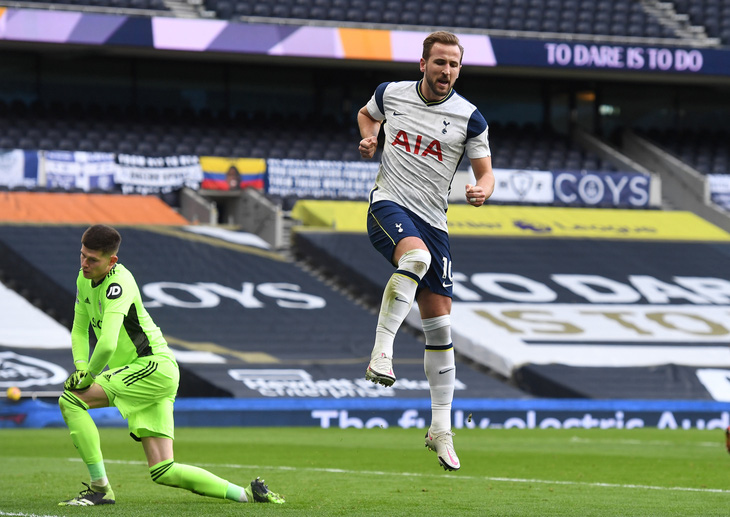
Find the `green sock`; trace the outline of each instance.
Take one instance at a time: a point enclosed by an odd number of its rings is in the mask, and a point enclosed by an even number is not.
[[[150,467],[150,474],[153,480],[157,483],[178,488],[182,488],[201,495],[222,499],[227,498],[230,483],[227,481],[203,469],[193,466],[176,463],[172,460],[167,460]]]
[[[229,483],[226,494],[226,499],[238,502],[248,502],[249,500],[248,495],[243,488],[234,484]]]
[[[99,473],[99,464],[102,472],[104,471],[102,455],[98,430],[93,420],[88,412],[89,406],[80,399],[68,391],[64,391],[59,400],[59,404],[62,415],[69,429],[72,441],[79,453],[83,461],[89,468],[91,478],[95,480],[95,472]],[[92,473],[92,466],[96,471]]]
[[[90,475],[91,485],[101,487],[108,484],[108,480],[106,475],[104,463],[100,461],[99,463],[91,464],[87,465]]]

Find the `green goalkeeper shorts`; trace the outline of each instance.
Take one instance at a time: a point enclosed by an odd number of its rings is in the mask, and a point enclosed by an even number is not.
[[[164,356],[149,356],[139,358],[129,365],[109,370],[96,377],[96,381],[106,393],[111,406],[117,407],[121,414],[128,422],[129,431],[135,439],[148,436],[161,436],[174,438],[174,419],[173,414],[174,402],[179,384],[179,368],[175,362]]]

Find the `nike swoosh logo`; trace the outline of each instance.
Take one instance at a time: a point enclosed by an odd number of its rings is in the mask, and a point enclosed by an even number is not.
[[[442,285],[445,289],[446,288],[453,286],[453,284],[452,283],[446,284],[447,283],[442,283]]]
[[[453,465],[458,468],[459,467],[459,463],[458,459],[454,459],[448,450],[447,453]]]
[[[394,300],[399,302],[406,303],[407,305],[408,301],[407,300],[400,298],[396,296]]]
[[[455,367],[452,366],[452,367],[445,368],[439,371],[438,373],[440,374],[444,374],[453,370],[455,370]]]
[[[404,115],[404,113],[400,113],[400,112],[395,111],[394,110],[393,115],[396,116]]]

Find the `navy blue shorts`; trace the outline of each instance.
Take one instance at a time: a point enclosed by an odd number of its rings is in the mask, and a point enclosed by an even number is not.
[[[452,297],[453,286],[451,257],[448,233],[435,228],[423,220],[411,211],[391,201],[379,201],[369,206],[367,221],[368,235],[373,246],[393,265],[393,253],[398,242],[405,237],[417,237],[423,241],[431,254],[431,264],[429,269],[419,285],[419,289],[426,288],[436,294]]]

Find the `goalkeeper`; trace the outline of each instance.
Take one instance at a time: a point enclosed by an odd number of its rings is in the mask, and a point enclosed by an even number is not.
[[[242,502],[260,502],[283,503],[283,498],[272,492],[258,478],[245,487],[238,486],[197,467],[175,462],[173,455],[174,424],[173,419],[173,405],[179,382],[179,368],[160,330],[154,323],[142,303],[138,287],[130,271],[118,262],[117,255],[122,238],[114,228],[104,225],[93,225],[83,233],[72,336],[72,351],[76,370],[66,381],[59,405],[73,442],[90,473],[90,484],[75,498],[61,502],[60,505],[85,506],[115,503],[115,497],[105,471],[98,430],[87,410],[114,405],[128,422],[131,437],[142,442],[152,480],[158,484],[181,488],[206,496]],[[98,338],[93,353],[89,358],[89,324]]]

